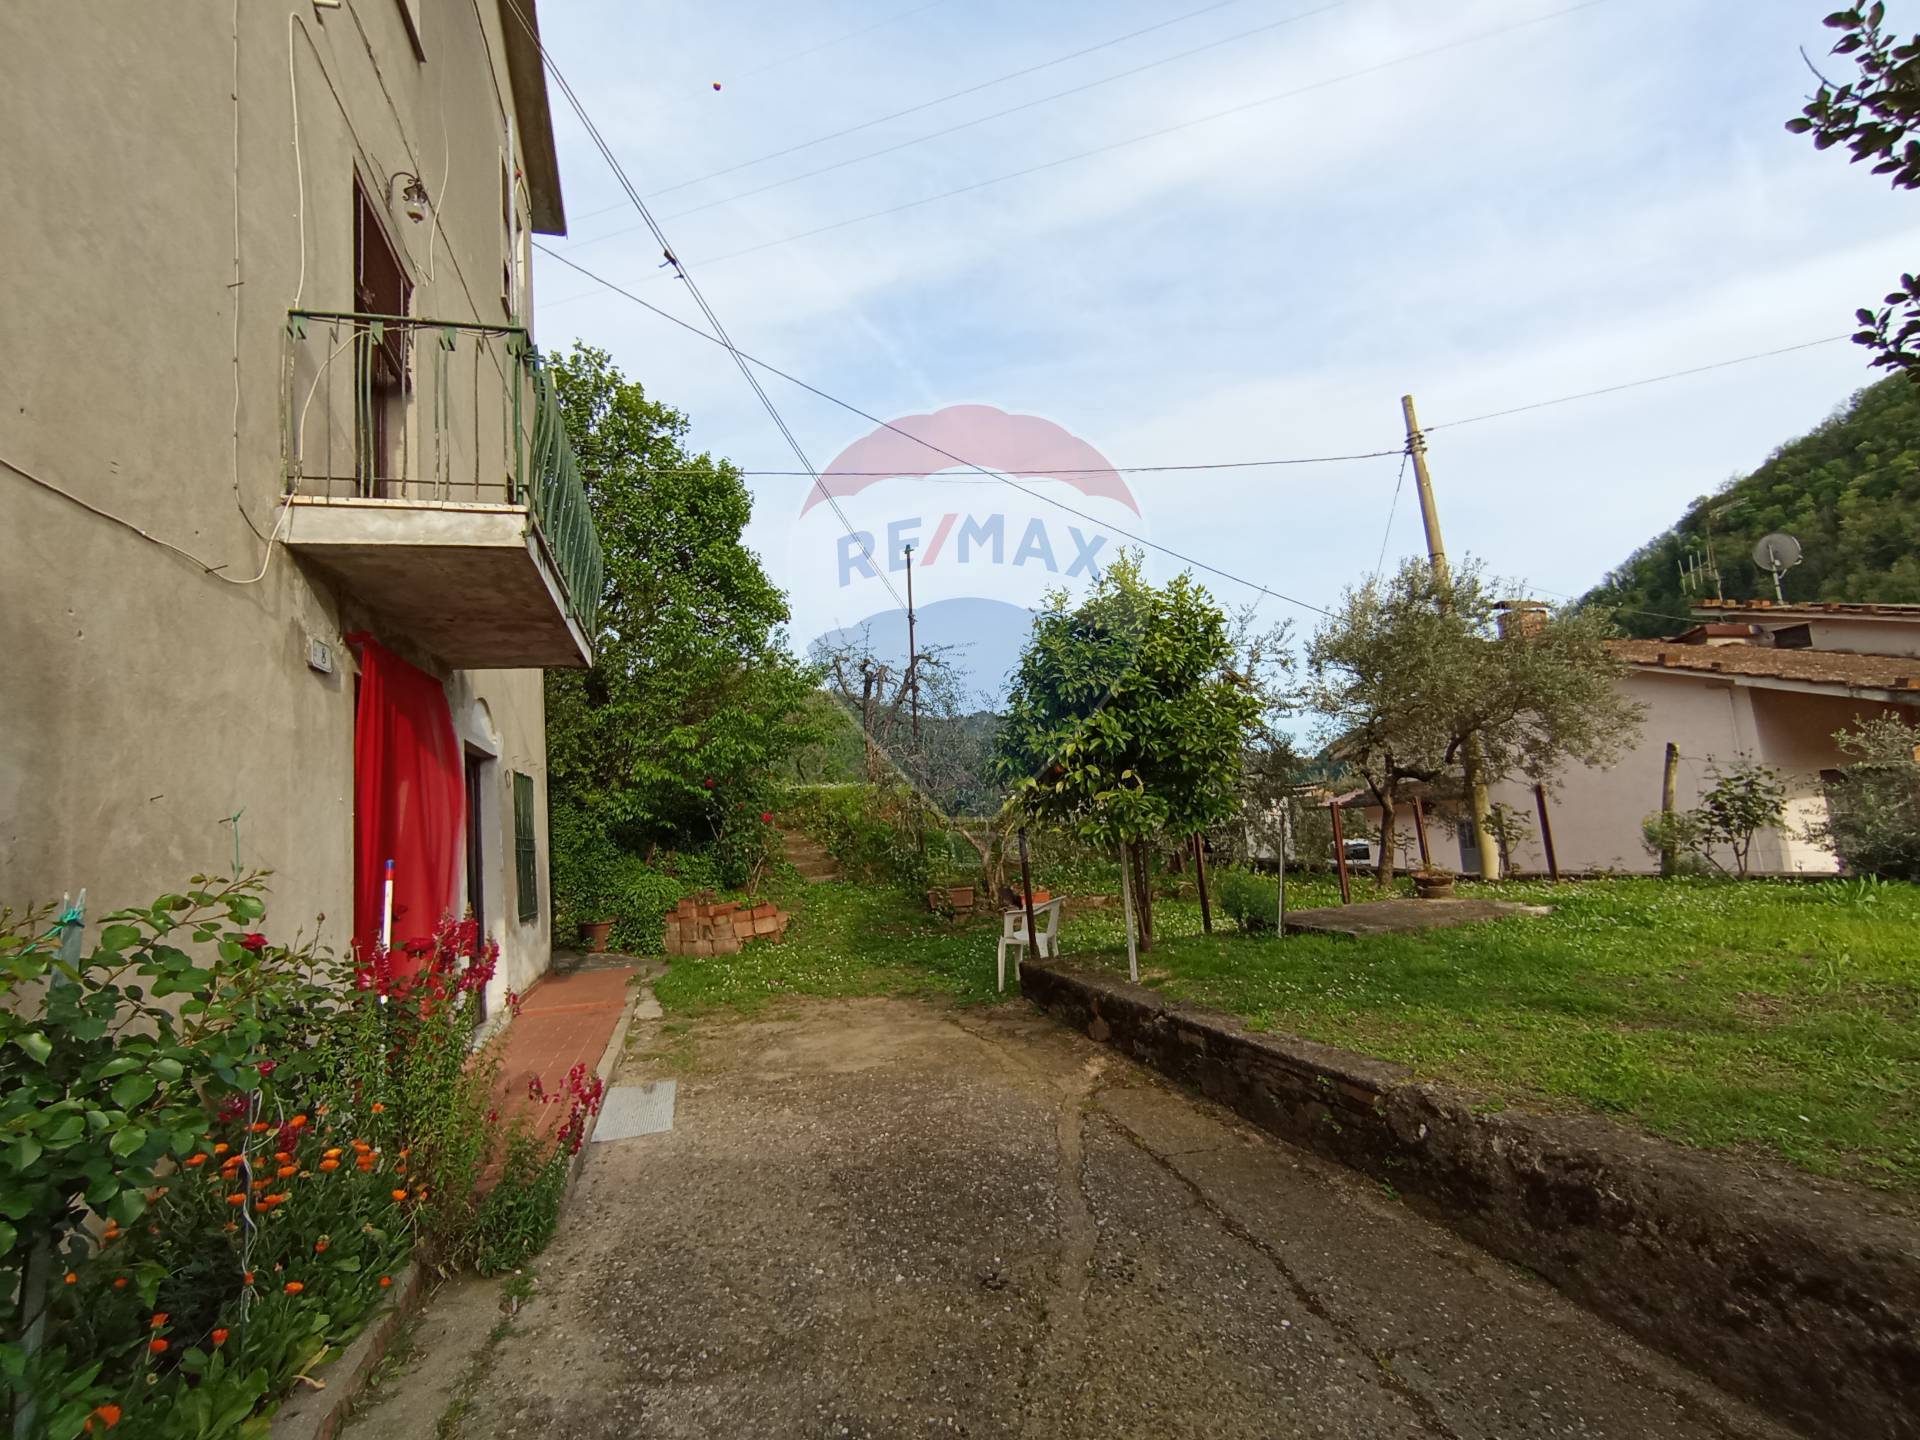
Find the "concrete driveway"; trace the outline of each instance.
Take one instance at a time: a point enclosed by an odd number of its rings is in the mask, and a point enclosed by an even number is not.
[[[676,1079],[673,1130],[595,1145],[531,1299],[495,1333],[497,1287],[468,1286],[434,1307],[415,1342],[425,1358],[361,1424],[370,1433],[469,1437],[1270,1437],[1779,1437],[1783,1432],[1524,1275],[1419,1218],[1379,1186],[1272,1141],[1016,1003],[986,1011],[878,1000],[799,1003],[770,1018],[639,1028],[619,1080]]]

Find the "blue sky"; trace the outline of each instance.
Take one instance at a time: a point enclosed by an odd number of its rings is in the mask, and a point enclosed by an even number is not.
[[[1400,444],[1400,394],[1418,397],[1448,546],[1549,595],[1578,593],[1702,495],[1826,415],[1873,376],[1847,343],[1449,431],[1448,420],[1846,332],[1852,312],[1913,263],[1908,236],[1920,203],[1781,129],[1810,86],[1799,48],[1823,55],[1822,5],[1805,0],[1603,0],[1568,13],[1572,0],[1252,0],[1067,0],[842,0],[798,6],[763,0],[582,0],[543,7],[546,43],[740,346],[886,418],[970,402],[1049,417],[1122,466],[1388,450]],[[1294,596],[1324,604],[1375,566],[1400,467],[1386,460],[1132,480],[1151,538]],[[584,338],[693,419],[693,441],[752,470],[796,465],[727,355],[541,257],[535,326],[549,349]],[[691,319],[692,306],[556,93],[570,233],[556,249]],[[1029,175],[730,259],[718,257],[1311,85],[1318,89]],[[704,181],[714,171],[1168,20],[1150,33],[833,141]],[[818,465],[873,427],[776,380],[768,389]],[[763,479],[749,536],[780,580],[806,480]],[[1217,41],[1199,54],[750,197],[752,190]],[[1409,480],[1388,535],[1388,560],[1422,548]],[[1311,626],[1314,615],[1265,599],[1261,613]],[[1231,581],[1208,581],[1225,602],[1253,598]]]

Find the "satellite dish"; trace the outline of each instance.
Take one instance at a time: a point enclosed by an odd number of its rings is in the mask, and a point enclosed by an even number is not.
[[[1772,573],[1777,599],[1783,599],[1781,578],[1787,570],[1800,563],[1803,557],[1801,544],[1796,538],[1783,532],[1774,532],[1762,537],[1755,545],[1752,555],[1755,565]]]

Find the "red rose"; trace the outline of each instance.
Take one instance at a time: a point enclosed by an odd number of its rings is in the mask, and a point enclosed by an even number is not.
[[[772,813],[763,811],[760,815],[760,819],[762,823],[771,823],[773,819]]]
[[[256,954],[260,953],[268,944],[267,937],[260,933],[255,932],[244,935],[238,942],[242,948]]]

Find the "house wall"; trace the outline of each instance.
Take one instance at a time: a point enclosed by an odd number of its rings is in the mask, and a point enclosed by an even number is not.
[[[92,913],[150,898],[196,872],[271,866],[275,932],[315,926],[336,946],[347,940],[351,916],[353,663],[342,632],[366,626],[408,658],[426,658],[278,546],[269,548],[282,486],[281,369],[288,308],[350,310],[354,175],[383,203],[395,171],[421,174],[435,202],[432,222],[414,225],[394,210],[386,226],[414,275],[416,314],[501,322],[501,160],[510,97],[495,5],[462,0],[414,0],[428,60],[417,59],[397,0],[180,9],[139,0],[0,6],[0,125],[6,135],[0,249],[7,262],[7,304],[0,307],[0,456],[125,522],[102,518],[0,466],[0,656],[0,901],[16,905],[87,887]],[[510,767],[534,773],[544,805],[544,723],[539,672],[478,672],[447,677],[455,708],[485,702],[499,749],[500,815],[511,842]],[[507,957],[499,985],[524,984],[547,962],[547,903],[531,927],[511,919],[512,844],[499,844],[493,925]],[[309,640],[331,647],[333,674],[307,667]],[[133,526],[192,554],[188,559],[134,533]]]
[[[1816,618],[1807,621],[1813,648],[1863,654],[1920,657],[1920,622],[1908,620],[1853,618]]]

